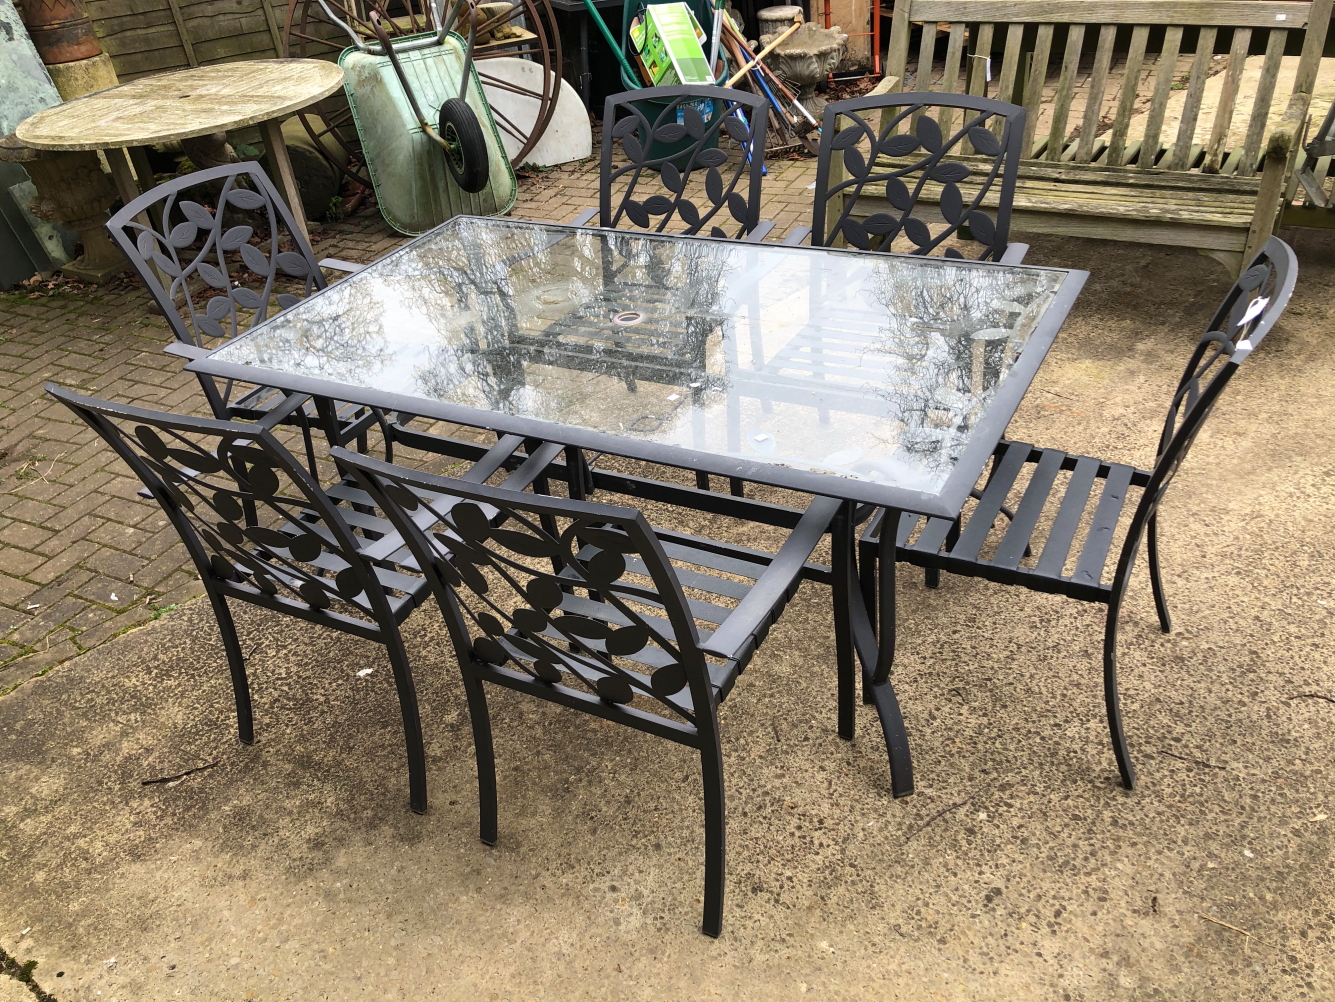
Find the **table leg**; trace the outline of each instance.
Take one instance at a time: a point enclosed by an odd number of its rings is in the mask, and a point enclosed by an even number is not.
[[[855,544],[858,528],[855,503],[847,502],[833,528],[832,561],[836,623],[836,650],[840,666],[840,735],[852,737],[853,686],[852,663],[844,661],[844,651],[851,645],[862,665],[863,701],[875,705],[886,746],[891,774],[893,797],[902,797],[914,793],[912,761],[905,726],[889,674],[894,655],[895,592],[894,555],[899,512],[885,511],[882,524],[875,603],[881,632],[878,639],[863,588],[859,586],[855,556]]]
[[[121,148],[111,148],[104,151],[107,158],[118,193],[122,200],[123,204],[127,205],[141,194],[135,179],[128,150]]]
[[[275,179],[301,232],[301,236],[309,242],[309,233],[304,211],[292,166],[287,153],[281,130],[281,120],[275,119],[262,123],[262,131],[269,163],[279,176]]]

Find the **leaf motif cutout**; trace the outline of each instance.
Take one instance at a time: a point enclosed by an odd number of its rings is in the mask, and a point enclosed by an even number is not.
[[[141,256],[146,258],[157,250],[157,241],[153,233],[147,230],[143,230],[138,235],[136,239],[136,246]]]
[[[209,299],[206,306],[206,315],[215,320],[221,320],[231,314],[233,308],[231,299],[227,296],[216,296]]]
[[[920,144],[916,137],[906,134],[888,136],[879,145],[880,152],[885,155],[895,157],[906,156],[916,151]]]
[[[944,252],[944,257],[950,259],[964,259],[964,255],[957,249],[953,247],[947,247]]]
[[[632,199],[627,199],[624,205],[625,215],[636,225],[647,228],[652,224],[648,213],[642,204]]]
[[[276,298],[280,309],[287,309],[301,302],[301,297],[296,295],[285,293],[279,293]]]
[[[654,140],[664,143],[675,143],[685,138],[688,133],[683,125],[673,122],[660,126],[654,130],[653,136]]]
[[[909,217],[904,222],[904,233],[916,246],[921,247],[931,242],[932,237],[929,227],[921,220],[914,217]]]
[[[752,133],[740,116],[734,112],[729,114],[724,120],[723,127],[729,137],[739,143],[745,143],[751,141]]]
[[[701,217],[698,209],[692,201],[685,199],[678,201],[677,210],[678,215],[689,227],[696,227],[700,225]]]
[[[254,246],[244,242],[239,248],[241,257],[246,266],[257,275],[268,277],[272,272],[269,260],[264,253]]]
[[[868,172],[868,166],[860,150],[854,147],[848,147],[843,152],[843,159],[845,167],[850,177],[858,179],[864,179]]]
[[[855,146],[860,140],[864,134],[861,128],[853,126],[844,129],[836,134],[830,145],[832,150],[844,150]]]
[[[167,275],[174,278],[179,277],[181,273],[180,267],[174,262],[163,254],[155,251],[148,257],[152,262]]]
[[[620,675],[604,675],[596,681],[596,688],[599,695],[603,700],[616,704],[629,704],[633,698],[633,691],[627,679]]]
[[[168,236],[168,241],[173,247],[180,248],[189,247],[194,241],[198,227],[192,221],[186,221],[175,225]]]
[[[722,150],[716,148],[700,150],[695,157],[695,163],[700,166],[711,168],[715,168],[723,166],[727,161],[727,154]]]
[[[863,225],[867,233],[878,236],[888,236],[893,234],[899,229],[899,223],[894,217],[883,213],[876,213],[864,220]]]
[[[717,226],[712,226],[710,233],[711,237],[728,239],[728,234],[723,229]]]
[[[232,291],[231,295],[234,302],[246,309],[256,310],[260,308],[262,303],[260,296],[250,289],[244,288],[237,288]]]
[[[705,133],[705,122],[699,111],[691,105],[684,105],[679,108],[682,114],[683,123],[687,133],[694,139],[701,139]]]
[[[929,172],[929,178],[944,183],[957,183],[964,180],[970,176],[971,172],[969,167],[962,163],[950,161],[940,163]]]
[[[644,200],[643,204],[645,211],[651,215],[664,215],[672,212],[673,200],[663,195],[654,195]]]
[[[666,162],[661,166],[660,175],[662,183],[668,190],[678,194],[682,191],[684,184],[681,173],[675,165],[670,162]]]
[[[219,246],[224,250],[235,250],[248,241],[254,233],[253,228],[249,226],[235,226],[228,229],[219,239]]]
[[[963,198],[959,189],[954,183],[947,183],[943,188],[940,195],[940,210],[943,217],[952,225],[959,225],[963,208]]]
[[[193,318],[196,328],[209,336],[221,338],[227,336],[225,331],[218,322],[202,314],[195,314]]]
[[[185,217],[200,226],[206,228],[211,228],[214,222],[214,218],[207,208],[193,201],[186,200],[178,203],[178,208]]]
[[[739,192],[733,191],[727,197],[729,212],[736,221],[744,225],[748,224],[750,211],[746,200]]]
[[[867,231],[859,221],[851,218],[845,220],[842,226],[842,231],[846,240],[854,247],[865,250],[870,249],[870,241]]]
[[[304,256],[294,252],[280,252],[275,259],[277,265],[285,274],[295,277],[303,277],[309,274],[310,268]]]
[[[490,537],[498,544],[523,555],[534,557],[551,557],[558,553],[558,546],[551,540],[526,532],[503,529],[494,529]]]
[[[969,140],[977,153],[986,156],[998,156],[1003,150],[997,137],[990,130],[980,126],[974,126],[968,130]]]
[[[256,192],[238,188],[228,193],[227,203],[243,210],[256,210],[267,205],[267,201],[263,196]]]
[[[628,135],[622,140],[624,150],[631,162],[637,164],[642,163],[645,159],[645,153],[643,148],[637,138],[633,135]]]
[[[887,199],[893,207],[901,211],[908,211],[914,206],[914,200],[909,189],[902,179],[895,177],[890,177],[886,183],[886,195]]]
[[[989,246],[995,242],[996,234],[994,222],[986,213],[975,209],[967,214],[967,223],[975,240]]]
[[[710,168],[706,174],[705,185],[706,194],[715,206],[721,204],[724,198],[724,189],[722,176],[716,168]]]
[[[612,130],[612,137],[618,139],[622,139],[634,132],[640,125],[640,119],[634,115],[630,115],[617,121]]]
[[[918,120],[915,132],[924,149],[931,153],[937,153],[941,151],[942,145],[942,134],[938,122],[924,114]]]
[[[210,287],[224,290],[229,289],[230,283],[227,277],[216,267],[206,262],[200,261],[197,266],[198,273]]]

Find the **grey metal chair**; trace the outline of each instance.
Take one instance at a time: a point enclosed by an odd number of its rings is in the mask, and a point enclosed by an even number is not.
[[[1111,739],[1123,785],[1133,789],[1136,778],[1123,731],[1117,679],[1116,647],[1119,612],[1142,541],[1147,545],[1150,582],[1162,631],[1172,629],[1159,566],[1158,518],[1161,501],[1222,391],[1283,313],[1297,280],[1297,261],[1290,247],[1273,236],[1230,290],[1188,360],[1161,428],[1155,464],[1150,470],[1011,441],[1002,441],[975,507],[956,521],[895,513],[887,533],[886,512],[878,512],[861,538],[859,562],[866,605],[875,609],[874,594],[893,595],[895,560],[927,568],[932,575],[945,571],[1106,605],[1103,659],[1105,705]],[[1109,566],[1115,532],[1137,489],[1139,493],[1116,562]],[[892,602],[889,617],[880,624],[882,648],[894,652],[895,627]],[[1038,531],[1044,510],[1056,511],[1045,535]],[[884,659],[872,684],[886,680],[891,659]],[[1013,513],[1003,512],[1003,503],[1019,494]],[[998,533],[995,522],[1002,514],[1009,515]]]
[[[229,607],[229,599],[245,602],[382,644],[389,655],[398,695],[407,750],[411,808],[420,813],[428,808],[425,763],[414,683],[398,627],[428,594],[431,583],[420,574],[391,523],[375,513],[374,498],[345,481],[322,487],[273,434],[273,429],[309,402],[305,394],[289,394],[253,423],[189,417],[96,399],[47,383],[46,390],[88,424],[124,460],[165,512],[194,562],[215,615],[230,668],[240,740],[247,745],[254,741],[254,724],[245,659]],[[512,462],[523,440],[507,435],[460,480],[479,483]],[[560,449],[538,446],[505,481],[516,493],[543,471]]]
[[[769,107],[763,97],[731,89],[689,85],[647,88],[610,95],[605,103],[599,206],[585,210],[573,220],[573,225],[595,224],[610,228],[629,225],[663,233],[675,219],[681,222],[681,233],[760,241],[773,229],[774,222],[759,220],[765,136]],[[727,154],[717,146],[723,136],[750,147],[730,169]],[[701,102],[714,102],[715,115],[707,120],[700,112]],[[618,144],[626,161],[618,166],[613,159]],[[703,190],[695,193],[689,190],[693,179],[703,182]],[[651,119],[645,108],[656,108]]]
[[[193,358],[208,349],[207,339],[231,339],[328,285],[322,268],[353,274],[364,266],[329,258],[318,261],[282,197],[258,162],[245,161],[197,171],[162,183],[124,206],[105,225],[110,236],[131,263],[176,336],[175,354]],[[235,387],[199,373],[198,380],[215,417],[225,420],[258,420],[286,398],[282,391],[261,385],[234,397]],[[337,445],[361,438],[373,425],[384,424],[382,416],[365,408],[337,405]],[[312,407],[292,420],[306,419],[308,425],[321,421]],[[386,448],[393,450],[387,434]]]
[[[1026,114],[1020,106],[978,96],[917,92],[866,96],[827,104],[824,112],[811,227],[796,228],[783,242],[796,245],[810,235],[812,246],[831,246],[839,238],[858,249],[929,254],[953,237],[981,244],[978,259],[1020,264],[1029,245],[1009,242],[1009,227]],[[966,255],[955,246],[944,246],[943,256],[960,258]],[[841,170],[832,170],[832,160],[838,155]],[[866,202],[873,202],[875,211],[866,212]],[[839,129],[840,118],[852,123]]]
[[[468,696],[477,756],[482,841],[493,845],[497,838],[496,784],[490,720],[483,683],[488,682],[625,725],[699,750],[704,781],[706,861],[703,932],[719,935],[724,902],[725,808],[717,710],[800,584],[810,557],[841,505],[834,499],[816,498],[774,554],[651,527],[636,508],[521,493],[417,473],[340,448],[331,454],[357,478],[403,537],[429,581],[450,632]]]

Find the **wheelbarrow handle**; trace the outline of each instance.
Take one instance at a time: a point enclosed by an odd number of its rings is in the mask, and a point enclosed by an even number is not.
[[[433,141],[448,151],[449,145],[427,121],[420,108],[413,90],[403,70],[390,40],[381,23],[378,12],[373,10],[370,14],[372,28],[384,50],[424,133]],[[465,88],[469,66],[465,63]],[[467,0],[460,0],[461,5]]]

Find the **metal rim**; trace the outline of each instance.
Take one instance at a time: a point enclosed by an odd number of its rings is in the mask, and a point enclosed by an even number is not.
[[[492,107],[492,115],[499,130],[521,145],[511,159],[513,166],[520,166],[536,146],[553,117],[561,83],[562,52],[559,34],[549,0],[519,0],[508,12],[486,21],[478,19],[477,30],[486,32],[521,19],[533,37],[510,43],[493,43],[474,53],[473,62],[484,91],[514,93],[538,101],[534,125],[529,131]],[[350,109],[339,94],[296,114],[320,153],[345,176],[369,189],[373,185],[362,160]],[[329,20],[318,0],[289,0],[283,31],[284,57],[334,59],[347,46],[347,35]],[[428,31],[435,24],[427,0],[402,0],[405,12],[393,18],[386,13],[391,0],[324,0],[336,14],[371,42],[375,37],[369,18],[372,9],[380,14],[382,26],[391,38]],[[514,84],[486,71],[485,61],[502,57],[525,58],[542,66],[544,83],[540,91]],[[350,156],[350,164],[340,163],[339,148]]]

